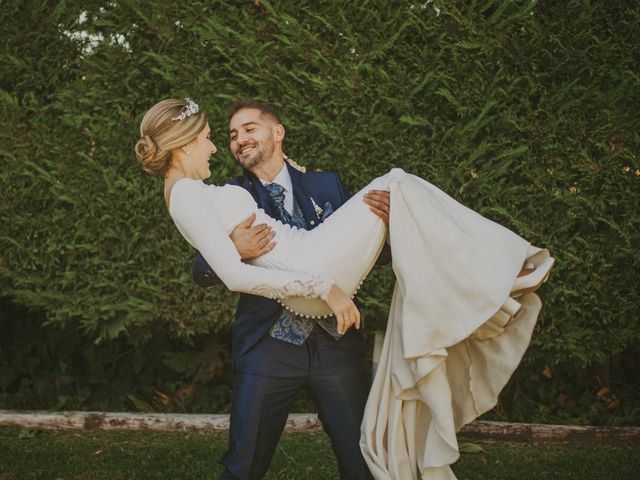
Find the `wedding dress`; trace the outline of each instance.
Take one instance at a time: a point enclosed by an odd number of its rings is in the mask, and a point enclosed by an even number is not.
[[[513,292],[521,267],[528,262],[550,268],[549,253],[536,247],[509,230],[477,214],[421,178],[396,169],[374,180],[311,232],[286,225],[264,214],[247,191],[238,186],[209,186],[199,180],[184,178],[173,184],[169,212],[183,237],[198,249],[225,285],[231,290],[275,298],[294,311],[311,316],[330,314],[325,302],[331,285],[336,282],[346,293],[354,294],[374,263],[388,235],[383,222],[368,209],[361,196],[371,189],[390,190],[391,198],[389,233],[394,271],[397,278],[382,353],[365,412],[362,428],[361,449],[375,479],[455,479],[449,465],[459,457],[455,432],[497,403],[498,395],[518,365],[530,341],[541,303],[536,293]],[[276,248],[249,264],[243,263],[228,235],[232,229],[252,214],[275,230]]]

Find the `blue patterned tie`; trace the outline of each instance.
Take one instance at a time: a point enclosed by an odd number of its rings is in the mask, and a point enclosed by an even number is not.
[[[335,318],[332,317],[315,320],[297,315],[287,310],[283,310],[281,316],[274,324],[270,331],[271,337],[296,345],[302,345],[311,333],[316,323],[320,324],[326,331],[336,339],[339,339],[341,335],[337,334]],[[283,222],[299,228],[306,229],[307,225],[302,212],[298,205],[294,199],[293,214],[289,214],[284,207],[284,187],[276,183],[266,184],[265,187],[271,196]]]
[[[266,185],[265,186],[266,190],[268,191],[275,204],[276,208],[277,208],[283,223],[290,223],[291,219],[291,215],[287,211],[284,206],[285,196],[285,190],[283,186],[277,183],[271,183]]]

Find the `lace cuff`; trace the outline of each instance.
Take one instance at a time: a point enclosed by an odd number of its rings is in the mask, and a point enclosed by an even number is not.
[[[325,277],[318,276],[314,276],[317,282],[316,287],[318,294],[319,298],[320,298],[326,302],[328,298],[331,288],[334,282]]]
[[[326,302],[333,283],[333,281],[323,276],[315,275],[307,275],[301,278],[299,277],[291,280],[285,284],[279,287],[269,286],[258,286],[252,289],[252,293],[263,296],[275,299],[280,299],[288,297],[320,298]]]

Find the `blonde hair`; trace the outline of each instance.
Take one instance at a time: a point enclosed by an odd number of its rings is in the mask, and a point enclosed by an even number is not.
[[[172,150],[182,147],[192,141],[205,127],[207,123],[206,115],[201,111],[179,120],[173,120],[184,112],[187,105],[186,100],[174,99],[167,99],[159,102],[145,113],[140,126],[140,138],[136,143],[134,148],[136,156],[144,171],[151,174],[164,175],[170,167]]]

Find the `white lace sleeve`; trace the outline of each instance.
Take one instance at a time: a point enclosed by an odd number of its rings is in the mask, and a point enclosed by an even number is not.
[[[325,277],[314,275],[308,275],[308,279],[295,279],[278,289],[270,286],[256,287],[250,293],[271,298],[284,298],[294,296],[300,296],[306,298],[314,298],[319,297],[326,302],[333,282]]]
[[[247,264],[243,262],[223,226],[216,211],[219,208],[231,208],[231,205],[224,205],[224,192],[216,196],[214,204],[208,196],[207,187],[201,182],[185,180],[176,183],[172,188],[170,202],[170,214],[176,226],[186,240],[199,251],[227,288],[233,291],[254,294],[276,299],[294,296],[300,296],[308,298],[321,298],[326,301],[330,290],[334,282],[326,277],[301,272],[272,269]]]

